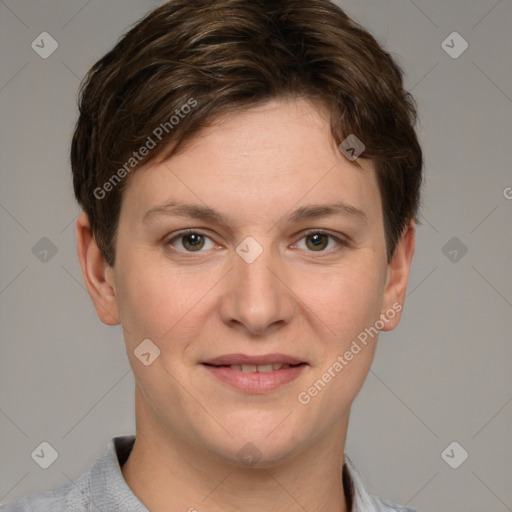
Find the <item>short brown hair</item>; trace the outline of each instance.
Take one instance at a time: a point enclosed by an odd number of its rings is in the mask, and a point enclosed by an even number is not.
[[[360,157],[374,160],[382,201],[388,261],[406,225],[416,217],[419,206],[423,164],[422,153],[414,128],[417,114],[413,97],[403,89],[402,70],[371,35],[329,0],[172,0],[151,12],[124,35],[114,47],[90,69],[81,87],[79,105],[80,113],[72,141],[71,159],[75,197],[88,217],[98,246],[110,267],[115,263],[115,243],[123,190],[129,172],[158,157],[168,158],[203,128],[223,114],[251,108],[275,98],[297,96],[319,101],[330,111],[332,136],[338,145],[351,133],[364,142],[365,150]]]

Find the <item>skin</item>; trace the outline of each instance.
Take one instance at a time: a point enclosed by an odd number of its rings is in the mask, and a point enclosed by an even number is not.
[[[413,221],[404,232],[391,262],[387,262],[381,200],[372,161],[359,159],[362,170],[344,157],[331,137],[328,114],[321,106],[303,99],[274,100],[254,109],[224,116],[168,161],[150,163],[132,175],[123,194],[114,267],[110,269],[98,249],[84,213],[77,219],[78,251],[84,279],[101,321],[110,326],[122,323],[128,356],[136,382],[136,444],[122,471],[128,485],[151,512],[198,511],[347,511],[341,476],[350,408],[369,371],[378,337],[369,338],[368,344],[306,405],[299,403],[298,394],[308,390],[350,347],[353,340],[396,305],[403,304],[414,249],[415,229]],[[254,394],[239,391],[213,377],[200,362],[229,353],[256,355],[275,353],[290,354],[308,363],[298,378],[269,393]],[[227,224],[170,215],[152,215],[150,225],[141,221],[147,211],[170,200],[207,206],[226,216]],[[339,214],[290,222],[286,216],[301,206],[329,204],[339,200],[365,213],[366,221],[357,215]],[[137,346],[148,337],[160,350],[160,356],[147,367],[133,355]],[[247,263],[235,250],[247,236],[253,237],[264,251],[253,263]],[[245,465],[236,454],[250,441],[262,456],[255,466]],[[199,251],[178,231],[193,228],[205,236]],[[343,246],[334,239],[304,232],[319,229],[348,242]],[[381,330],[392,330],[401,319],[398,311]]]

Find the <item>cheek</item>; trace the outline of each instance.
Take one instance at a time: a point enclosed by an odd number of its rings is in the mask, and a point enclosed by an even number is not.
[[[166,412],[185,407],[180,393],[172,393],[177,382],[187,382],[187,368],[175,362],[182,362],[190,339],[195,337],[191,330],[202,324],[194,320],[194,316],[199,310],[192,308],[204,293],[196,287],[186,287],[185,283],[190,281],[155,265],[155,272],[148,264],[148,258],[137,262],[135,258],[128,262],[124,262],[124,267],[119,269],[123,274],[123,279],[118,288],[118,300],[127,353],[137,384],[145,397],[145,401],[156,410],[162,407]],[[159,349],[158,355],[147,367],[136,356],[137,348],[147,338]],[[148,349],[152,357],[156,350],[150,344]]]
[[[315,276],[314,280],[303,283],[298,294],[306,305],[311,309],[322,322],[326,331],[342,345],[358,335],[360,331],[374,324],[379,317],[382,304],[385,276],[377,269],[377,265],[354,264],[341,269],[331,269],[322,276]]]
[[[385,277],[376,264],[372,267],[362,263],[362,257],[360,262],[337,272],[331,271],[328,278],[320,280],[314,288],[303,288],[303,297],[308,297],[306,306],[314,312],[313,318],[317,318],[317,332],[321,333],[313,353],[318,357],[311,384],[316,389],[310,389],[314,395],[317,391],[323,396],[316,403],[327,415],[333,399],[340,409],[348,407],[361,387],[368,373],[374,356],[378,334],[375,325],[380,316]],[[324,383],[327,390],[320,393],[316,388],[323,389]]]
[[[178,314],[178,310],[182,302],[176,298],[178,293],[168,280],[165,273],[153,270],[145,261],[140,261],[136,258],[119,261],[119,274],[123,276],[116,285],[116,296],[122,324],[126,333],[127,341],[131,344],[146,338],[153,339],[158,339],[165,330],[172,327],[173,317]]]
[[[329,418],[333,424],[340,415],[348,410],[362,386],[369,372],[375,353],[378,331],[372,329],[379,318],[382,299],[382,285],[378,275],[372,274],[372,278],[355,272],[329,280],[329,286],[316,292],[310,305],[318,319],[317,325],[321,332],[314,352],[318,357],[310,379],[297,398],[302,407],[308,407],[311,403],[311,421],[318,417]]]
[[[199,276],[192,268],[178,271],[164,262],[140,254],[140,257],[124,261],[118,272],[123,276],[116,293],[122,323],[126,333],[127,341],[131,346],[146,338],[153,339],[161,349],[169,350],[173,346],[179,345],[179,339],[188,337],[193,334],[189,329],[195,329],[203,323],[198,321],[198,317],[206,314],[205,308],[208,303],[204,298],[217,282],[211,272],[209,276]],[[148,264],[153,261],[153,265]]]

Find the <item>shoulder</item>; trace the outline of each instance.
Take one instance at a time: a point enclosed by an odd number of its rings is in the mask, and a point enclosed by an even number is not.
[[[89,471],[73,481],[62,483],[53,490],[32,494],[18,500],[0,506],[0,512],[97,512],[103,510],[146,511],[124,482],[120,467],[120,459],[125,460],[128,455],[135,440],[134,436],[124,436],[111,439],[103,456],[96,460]]]
[[[0,512],[90,512],[122,510],[124,512],[147,512],[147,511],[124,481],[120,466],[128,457],[135,440],[135,436],[124,436],[111,439],[103,456],[96,460],[88,473],[84,474],[74,481],[62,483],[53,490],[30,495],[16,501],[0,506]]]
[[[0,506],[0,512],[87,512],[90,510],[87,497],[76,487],[71,483],[64,483],[55,488],[53,491],[46,491],[26,496],[23,498]]]

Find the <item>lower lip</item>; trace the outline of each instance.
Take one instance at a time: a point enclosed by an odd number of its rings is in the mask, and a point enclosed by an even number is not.
[[[229,367],[225,366],[218,366],[203,365],[210,373],[220,380],[245,393],[263,393],[273,391],[297,378],[307,365],[303,364],[283,369],[275,370],[271,372],[263,373],[255,372],[251,373],[247,373],[237,370],[233,370]]]

